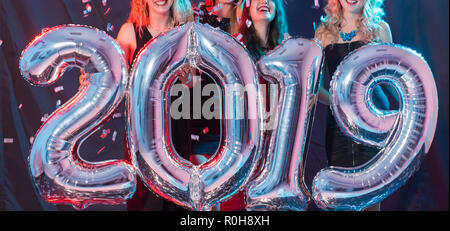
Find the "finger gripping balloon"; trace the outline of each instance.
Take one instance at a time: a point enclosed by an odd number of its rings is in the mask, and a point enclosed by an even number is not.
[[[123,161],[108,161],[96,163],[86,162],[79,157],[76,149],[82,137],[91,132],[109,116],[123,98],[127,79],[127,66],[124,58],[124,54],[115,40],[100,30],[86,26],[70,25],[53,27],[35,38],[24,50],[20,62],[20,67],[23,77],[33,85],[43,86],[51,84],[63,76],[65,70],[70,67],[84,68],[87,72],[76,95],[52,113],[38,131],[29,157],[31,172],[36,186],[43,199],[53,203],[68,203],[79,209],[95,203],[117,204],[123,202],[132,196],[135,190],[135,183],[134,168]]]
[[[437,91],[432,73],[422,56],[407,48],[391,44],[371,44],[357,50],[346,57],[340,65],[334,75],[330,86],[331,102],[331,109],[342,132],[351,137],[357,142],[382,148],[380,152],[370,161],[364,165],[353,168],[330,167],[322,170],[316,175],[313,184],[313,198],[321,208],[333,210],[361,210],[384,199],[403,185],[408,178],[418,169],[422,158],[430,147],[436,127],[438,108]],[[372,99],[373,89],[382,84],[387,84],[391,86],[397,91],[399,98],[399,107],[398,111],[381,110],[375,106]]]

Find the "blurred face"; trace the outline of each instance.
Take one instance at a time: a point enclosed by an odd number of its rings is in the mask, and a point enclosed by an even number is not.
[[[147,0],[147,3],[151,12],[157,13],[160,14],[167,14],[169,13],[174,1],[175,0]]]
[[[255,22],[262,21],[272,22],[274,20],[275,16],[275,3],[271,0],[253,0],[251,1],[250,10],[250,15],[251,19]]]
[[[365,2],[365,0],[339,0],[340,3],[344,11],[347,12],[355,14],[360,13],[362,12]]]

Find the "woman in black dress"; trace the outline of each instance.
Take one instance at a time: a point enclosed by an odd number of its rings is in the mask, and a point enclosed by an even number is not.
[[[176,26],[193,20],[191,4],[189,0],[168,0],[164,1],[158,0],[132,0],[131,5],[131,11],[128,21],[121,28],[118,35],[117,40],[123,50],[124,50],[130,69],[132,68],[134,60],[140,49],[152,38]],[[158,198],[145,187],[142,181],[138,177],[138,182],[136,191],[133,197],[127,201],[127,210],[182,210],[180,207],[164,199]],[[180,146],[187,150],[179,150],[185,153],[190,152],[188,140],[181,135],[173,139],[184,140],[185,144]],[[180,126],[173,126],[181,132],[177,134],[186,134],[186,128],[181,126],[186,126],[186,123],[180,123]],[[125,150],[125,157],[129,158],[128,150]]]
[[[329,74],[324,76],[319,92],[319,101],[324,104],[330,105],[330,98],[328,90],[330,81],[333,74],[342,60],[351,52],[370,42],[384,42],[391,43],[392,39],[389,25],[383,20],[384,12],[382,8],[383,0],[329,0],[325,8],[326,17],[322,18],[322,24],[317,28],[315,37],[321,42],[325,52],[325,66]],[[352,167],[358,166],[367,162],[378,153],[379,149],[361,144],[358,144],[341,132],[332,114],[330,109],[328,109],[327,117],[326,136],[326,145],[327,161],[329,166]],[[390,108],[389,101],[384,91],[381,86],[377,86],[374,90],[373,96],[374,104],[383,109],[387,110]],[[365,209],[368,210],[380,210],[380,205],[377,204]]]

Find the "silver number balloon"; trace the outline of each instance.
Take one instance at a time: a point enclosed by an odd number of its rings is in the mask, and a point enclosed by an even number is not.
[[[129,141],[133,156],[132,161],[138,173],[150,189],[159,195],[175,203],[193,210],[207,210],[214,204],[231,196],[242,188],[255,166],[257,155],[257,147],[260,135],[258,109],[258,101],[256,85],[256,69],[253,62],[244,48],[233,38],[229,35],[205,25],[193,23],[188,23],[153,39],[140,53],[135,63],[130,86],[130,94],[131,98],[129,122]],[[214,73],[223,89],[223,116],[224,129],[222,134],[224,138],[220,149],[211,159],[199,166],[194,165],[180,157],[171,144],[171,137],[169,125],[170,116],[168,102],[170,85],[180,73],[189,73],[192,68]],[[247,87],[254,92],[242,91],[243,87]]]
[[[316,176],[313,183],[313,197],[318,206],[332,210],[361,210],[366,207],[381,201],[398,189],[418,168],[422,158],[430,147],[435,132],[438,110],[438,104],[437,91],[431,70],[422,56],[411,50],[397,45],[389,44],[372,44],[357,50],[346,57],[342,62],[335,73],[330,86],[331,102],[331,108],[341,130],[357,142],[383,148],[370,162],[354,168],[331,167],[321,170]],[[371,98],[374,87],[381,84],[390,84],[397,92],[400,99],[398,111],[386,111],[378,109],[374,104]]]
[[[258,66],[262,76],[266,77],[269,81],[278,84],[279,94],[271,94],[275,99],[275,110],[265,120],[264,128],[265,134],[263,142],[269,145],[261,145],[262,155],[265,160],[259,176],[251,183],[247,191],[247,209],[252,210],[305,210],[309,202],[310,194],[303,181],[305,153],[317,96],[319,79],[323,55],[321,46],[312,41],[300,38],[286,40],[282,44],[259,61]]]
[[[51,84],[60,78],[69,67],[75,67],[84,68],[88,74],[84,81],[80,82],[80,88],[77,94],[54,112],[38,131],[30,153],[30,164],[31,172],[38,190],[43,198],[52,203],[69,203],[80,209],[94,203],[103,203],[112,204],[121,203],[133,195],[135,188],[134,167],[120,160],[95,163],[86,162],[78,156],[76,148],[82,137],[91,132],[115,109],[123,98],[127,80],[127,66],[124,58],[124,54],[115,40],[100,30],[86,26],[70,25],[65,25],[52,28],[35,38],[24,50],[20,62],[20,67],[23,77],[33,85],[44,86]]]

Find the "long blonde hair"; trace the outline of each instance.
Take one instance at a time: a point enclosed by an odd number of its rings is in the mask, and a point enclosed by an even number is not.
[[[189,0],[174,0],[173,4],[170,10],[171,18],[171,26],[176,26],[193,20],[192,6]],[[147,0],[132,0],[131,5],[131,10],[128,22],[135,23],[140,30],[139,33],[142,33],[142,28],[148,25],[150,16],[148,7]]]
[[[379,32],[381,28],[380,24],[383,20],[385,14],[383,8],[382,8],[384,0],[363,0],[365,1],[363,9],[361,14],[357,21],[356,25],[359,33],[362,33],[362,37],[363,41],[369,42],[374,41],[379,41]],[[339,0],[328,0],[328,4],[324,8],[326,15],[321,17],[321,22],[320,26],[316,29],[316,33],[315,38],[319,39],[322,43],[328,39],[332,43],[337,43],[339,39],[339,29],[341,25],[344,21],[343,14],[343,10]]]

